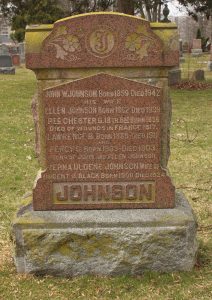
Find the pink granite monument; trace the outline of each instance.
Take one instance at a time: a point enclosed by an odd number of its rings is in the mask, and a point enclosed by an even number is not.
[[[175,190],[168,171],[171,113],[171,106],[168,84],[168,71],[179,64],[179,45],[176,25],[172,23],[150,23],[143,19],[118,13],[91,13],[59,20],[53,25],[31,26],[26,30],[26,66],[35,72],[38,85],[38,92],[35,98],[34,113],[38,120],[36,124],[38,141],[40,148],[39,158],[41,169],[38,173],[28,205],[21,206],[13,225],[13,232],[15,248],[15,264],[19,273],[30,273],[39,275],[76,276],[88,274],[97,275],[138,275],[149,269],[161,272],[186,271],[191,270],[195,262],[197,245],[196,240],[196,223],[191,209],[183,194]]]

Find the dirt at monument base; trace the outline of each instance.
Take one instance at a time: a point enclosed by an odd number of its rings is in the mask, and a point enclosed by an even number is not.
[[[184,90],[182,89],[189,90],[199,90],[212,89],[212,82],[205,82],[193,81],[185,80],[187,81],[182,81],[178,84],[173,86],[172,88],[175,89],[179,89]]]

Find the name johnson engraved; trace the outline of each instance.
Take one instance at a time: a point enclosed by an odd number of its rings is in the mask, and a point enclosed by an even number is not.
[[[129,202],[141,202],[146,203],[155,201],[155,182],[147,182],[119,183],[115,183],[117,184],[106,182],[108,183],[84,183],[86,184],[78,183],[70,183],[53,183],[53,198],[55,203],[60,202],[67,202],[71,203],[84,202],[99,202],[103,201],[110,202],[116,201]]]

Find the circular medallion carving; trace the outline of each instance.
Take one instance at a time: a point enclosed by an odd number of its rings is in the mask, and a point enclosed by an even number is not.
[[[89,38],[87,42],[87,46],[88,46],[90,52],[92,52],[92,54],[98,57],[106,57],[110,55],[114,48],[115,44],[115,37],[111,29],[105,26],[101,26],[93,31],[89,36]]]

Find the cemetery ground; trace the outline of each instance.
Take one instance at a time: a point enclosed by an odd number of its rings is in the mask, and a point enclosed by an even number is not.
[[[6,300],[15,299],[56,299],[60,300],[71,299],[94,299],[103,300],[118,299],[122,300],[157,299],[165,300],[172,299],[205,299],[212,299],[212,273],[211,269],[212,251],[212,242],[210,238],[212,226],[211,219],[212,214],[211,199],[212,186],[211,171],[212,159],[211,155],[212,145],[211,125],[212,115],[212,89],[191,91],[172,89],[171,94],[173,106],[171,137],[171,154],[169,162],[169,168],[176,188],[183,190],[196,214],[199,226],[198,233],[199,249],[197,263],[192,272],[179,272],[167,274],[160,274],[148,272],[141,276],[133,277],[128,276],[108,277],[85,276],[71,279],[64,278],[42,277],[17,274],[12,258],[12,243],[10,239],[11,222],[16,211],[20,205],[23,194],[31,190],[34,181],[39,167],[34,151],[34,128],[30,106],[32,97],[35,91],[36,83],[34,74],[24,68],[18,68],[16,76],[6,75],[0,75],[0,121],[1,125],[0,160],[0,194],[1,198],[0,205],[0,299]],[[189,63],[191,69],[195,66],[199,58],[195,58]],[[188,60],[183,65],[183,74],[187,74],[186,66]],[[208,72],[205,77],[212,81],[212,75]]]

